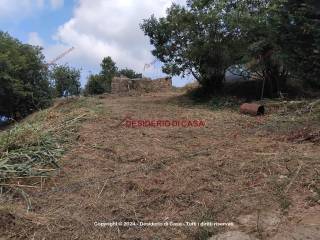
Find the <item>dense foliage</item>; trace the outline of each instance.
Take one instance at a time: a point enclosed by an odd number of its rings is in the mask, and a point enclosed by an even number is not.
[[[151,52],[164,63],[163,71],[173,75],[181,75],[192,74],[199,82],[203,86],[210,91],[214,91],[221,88],[224,78],[226,70],[235,60],[239,58],[239,51],[235,51],[243,44],[239,30],[234,24],[236,20],[235,10],[235,6],[227,1],[188,1],[187,7],[174,4],[167,10],[167,16],[163,18],[157,19],[153,16],[149,19],[145,20],[141,26],[146,35],[150,37],[150,41],[156,48]]]
[[[80,79],[80,70],[70,67],[67,65],[61,65],[59,66],[55,66],[52,70],[50,75],[53,80],[55,91],[56,98],[57,97],[70,96],[79,95],[81,86]]]
[[[36,110],[47,107],[51,104],[51,91],[48,79],[48,72],[44,63],[44,57],[41,51],[41,48],[25,44],[23,44],[6,33],[0,31],[0,116],[5,116],[11,118],[18,119],[23,117]]]
[[[142,78],[142,74],[140,73],[136,73],[134,70],[126,68],[124,69],[122,69],[118,71],[117,75],[120,76],[124,76],[131,79],[140,78]]]
[[[236,0],[232,1],[222,0],[188,0],[186,6],[174,4],[167,10],[167,16],[158,19],[153,16],[143,21],[141,28],[150,39],[150,43],[154,46],[153,55],[159,59],[164,64],[163,69],[166,73],[173,75],[181,75],[192,74],[207,92],[213,92],[220,91],[223,85],[226,70],[236,66],[247,75],[252,75],[263,83],[262,95],[278,96],[286,88],[288,80],[297,79],[303,82],[303,86],[319,87],[320,55],[320,29],[319,22],[320,10],[317,1],[313,0],[298,1],[294,0]]]
[[[276,3],[273,12],[274,15],[273,22],[275,30],[275,35],[281,50],[281,52],[285,58],[285,61],[293,76],[299,80],[303,80],[304,86],[320,89],[320,4],[318,0],[307,0],[303,1],[293,0],[289,0],[285,1],[275,1]]]

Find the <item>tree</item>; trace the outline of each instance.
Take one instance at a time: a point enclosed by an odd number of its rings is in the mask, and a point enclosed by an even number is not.
[[[85,94],[90,95],[102,94],[106,92],[106,88],[104,79],[103,78],[101,75],[97,74],[98,75],[90,75],[88,79],[88,81],[85,87]]]
[[[320,89],[320,20],[319,1],[315,0],[306,0],[302,1],[294,0],[281,1],[273,1],[273,7],[270,11],[273,17],[273,22],[275,30],[275,36],[282,51],[286,64],[287,64],[291,74],[294,78],[302,80],[305,86]]]
[[[156,48],[151,53],[164,63],[163,71],[172,75],[181,75],[192,74],[207,91],[212,92],[221,90],[226,71],[237,59],[241,58],[241,47],[246,45],[244,40],[241,36],[241,32],[236,24],[238,17],[238,5],[235,1],[201,0],[189,0],[186,7],[174,4],[168,9],[166,17],[157,19],[153,16],[143,21],[141,27],[144,32],[150,39],[151,44]]]
[[[238,27],[241,32],[242,38],[246,41],[246,45],[242,46],[244,55],[238,63],[240,67],[245,66],[246,71],[243,72],[246,76],[248,72],[256,77],[257,83],[262,82],[261,96],[267,96],[272,97],[279,96],[280,92],[286,88],[288,73],[287,68],[283,60],[282,52],[276,40],[277,38],[274,28],[273,19],[270,11],[273,7],[271,0],[256,1],[244,0],[239,2],[240,16],[237,23]]]
[[[136,73],[134,70],[126,68],[124,69],[120,69],[122,70],[118,71],[117,75],[120,76],[122,75],[128,77],[129,79],[142,78],[142,74],[140,73]]]
[[[59,97],[67,96],[78,95],[80,94],[80,90],[81,85],[80,80],[81,73],[80,75],[80,70],[73,68],[67,65],[61,65],[59,66],[55,66],[51,72],[51,78],[53,79],[54,83],[56,96]]]
[[[101,66],[101,70],[99,74],[93,74],[89,76],[87,83],[85,87],[85,94],[93,95],[106,93],[107,92],[111,92],[111,83],[113,78],[118,75],[118,69],[115,63],[110,56],[108,56],[103,59],[100,65]]]
[[[31,112],[47,107],[52,103],[50,86],[48,78],[48,72],[44,63],[44,58],[41,48],[22,43],[16,39],[12,38],[9,34],[0,31],[0,116],[4,116],[17,119],[27,116]]]
[[[296,1],[298,0],[267,0],[258,2],[251,12],[245,24],[240,23],[242,32],[246,34],[246,39],[249,44],[246,60],[251,62],[252,58],[256,61],[250,66],[250,71],[255,73],[265,84],[264,88],[266,93],[270,93],[269,96],[278,96],[278,93],[286,90],[288,80],[293,79],[299,80],[306,87],[320,88],[319,73],[320,75],[320,18],[316,8],[318,3],[314,0]]]
[[[117,75],[118,69],[115,62],[114,62],[110,56],[109,57],[105,57],[102,61],[101,66],[102,69],[100,73],[104,82],[104,84],[106,87],[106,91],[109,92],[111,91],[111,83],[113,78]]]

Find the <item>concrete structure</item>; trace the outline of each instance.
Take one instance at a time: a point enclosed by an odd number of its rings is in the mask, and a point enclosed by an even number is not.
[[[113,78],[111,85],[111,92],[116,94],[117,93],[122,93],[129,92],[133,90],[141,92],[155,92],[164,91],[168,90],[172,88],[172,80],[170,77],[155,79],[153,80],[149,78],[129,79],[129,78],[122,76],[121,77],[117,77]]]

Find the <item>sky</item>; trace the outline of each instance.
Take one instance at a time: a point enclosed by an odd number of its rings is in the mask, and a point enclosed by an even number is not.
[[[154,66],[144,70],[144,65],[153,62],[155,58],[151,54],[152,47],[149,42],[149,40],[140,29],[139,24],[145,19],[149,17],[153,14],[157,17],[165,16],[167,8],[171,5],[173,1],[180,4],[185,4],[185,0],[0,0],[0,30],[7,32],[12,36],[23,42],[43,47],[43,52],[48,62],[72,47],[75,49],[56,63],[61,64],[68,64],[73,67],[80,68],[82,75],[81,81],[84,86],[88,75],[99,72],[101,60],[107,56],[111,56],[120,69],[127,67],[144,74],[144,76],[154,78],[166,76],[161,70],[161,63],[157,62]],[[192,76],[184,78],[176,77],[172,80],[175,86],[182,86],[192,81]]]

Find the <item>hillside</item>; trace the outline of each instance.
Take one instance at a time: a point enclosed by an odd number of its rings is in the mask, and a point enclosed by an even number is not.
[[[217,99],[208,104],[194,104],[179,91],[147,94],[141,96],[126,96],[104,95],[93,98],[75,98],[56,102],[54,107],[30,116],[22,122],[0,133],[0,172],[1,180],[0,229],[1,239],[210,239],[229,239],[217,234],[238,234],[236,239],[270,239],[292,239],[307,236],[314,240],[319,236],[320,196],[320,103],[316,101],[282,102],[278,101],[266,102],[267,115],[260,117],[253,117],[240,114],[237,104],[223,99]],[[129,127],[124,120],[128,118],[138,120],[200,120],[205,122],[205,127]],[[186,222],[233,223],[233,226],[176,226]],[[148,223],[172,222],[174,226],[132,226],[141,222]],[[131,226],[107,226],[111,222],[130,222]]]

